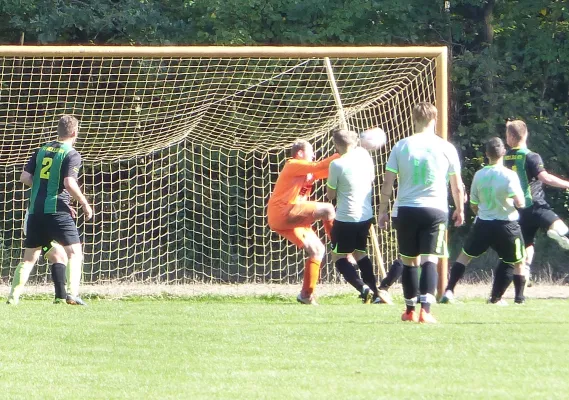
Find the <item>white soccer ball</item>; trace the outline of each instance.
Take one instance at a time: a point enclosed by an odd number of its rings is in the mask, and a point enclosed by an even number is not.
[[[386,143],[387,139],[386,134],[382,128],[376,127],[363,131],[360,135],[360,142],[362,147],[369,151],[374,151],[379,149],[383,147]]]

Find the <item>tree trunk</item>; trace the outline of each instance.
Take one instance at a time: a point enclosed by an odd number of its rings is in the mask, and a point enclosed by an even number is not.
[[[492,26],[493,18],[493,11],[496,1],[497,0],[487,0],[487,1],[483,9],[483,16],[484,28],[482,33],[483,35],[483,42],[489,45],[493,42],[494,33],[493,32],[493,24]]]

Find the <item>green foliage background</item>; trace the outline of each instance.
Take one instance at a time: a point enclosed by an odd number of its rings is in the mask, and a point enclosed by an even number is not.
[[[0,3],[0,44],[18,44],[23,37],[25,44],[127,44],[182,45],[203,44],[262,45],[446,45],[450,48],[451,96],[450,130],[452,142],[458,146],[463,158],[467,185],[483,161],[481,145],[487,137],[503,134],[504,118],[512,116],[524,119],[530,128],[530,147],[541,154],[549,171],[565,177],[569,176],[569,5],[561,0],[452,0],[446,9],[444,1],[406,0],[112,0],[5,0]],[[569,268],[565,255],[554,246],[549,245],[542,236],[538,241],[536,266],[562,276]],[[561,217],[568,218],[566,193],[560,190],[549,190],[550,203]],[[468,226],[454,233],[452,246],[456,254]]]

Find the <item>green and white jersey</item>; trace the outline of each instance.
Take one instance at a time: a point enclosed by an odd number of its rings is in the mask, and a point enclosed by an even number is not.
[[[517,173],[502,165],[487,166],[476,172],[471,186],[470,199],[470,203],[474,204],[478,206],[478,218],[482,220],[502,220],[513,221],[518,220],[519,216],[514,204],[513,197],[517,195],[524,198],[524,194]]]
[[[386,169],[398,175],[398,183],[396,203],[397,207],[423,207],[439,209],[448,212],[448,180],[450,175],[459,174],[461,169],[457,151],[451,143],[432,133],[420,133],[400,140],[393,148],[387,163]]]
[[[337,201],[336,220],[344,222],[357,222],[366,221],[372,218],[373,214],[372,207],[372,188],[374,177],[374,163],[368,151],[360,147],[356,147],[332,162],[329,167],[329,173],[327,184],[331,189],[335,189]]]

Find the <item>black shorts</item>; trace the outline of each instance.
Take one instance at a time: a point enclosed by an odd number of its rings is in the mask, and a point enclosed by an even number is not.
[[[367,241],[372,220],[371,218],[370,220],[358,222],[344,222],[335,220],[331,232],[331,244],[333,253],[340,254],[349,254],[356,250],[363,252],[367,252]]]
[[[448,257],[446,241],[446,231],[447,227],[448,213],[438,209],[423,207],[399,207],[397,217],[393,219],[394,226],[397,232],[397,237],[400,255],[409,258],[414,258],[420,255],[434,255],[440,257]]]
[[[502,261],[512,264],[521,262],[525,256],[525,248],[523,239],[521,229],[517,221],[483,220],[477,219],[470,231],[462,251],[471,257],[478,257],[484,253],[488,248],[494,249]]]
[[[519,222],[526,247],[534,244],[536,234],[539,229],[548,230],[551,225],[556,221],[560,219],[558,215],[547,204],[541,205],[536,204],[519,211],[520,217]]]
[[[41,245],[43,255],[45,256],[53,247],[52,243],[51,241]],[[27,223],[28,225],[29,216],[27,212],[26,213],[24,220],[24,230],[23,228],[24,234],[24,240],[27,236],[28,228]]]
[[[29,215],[27,223],[27,234],[24,243],[24,248],[51,248],[51,242],[54,241],[64,246],[80,243],[79,233],[73,219],[69,213],[56,213],[54,214],[35,214]]]

